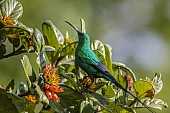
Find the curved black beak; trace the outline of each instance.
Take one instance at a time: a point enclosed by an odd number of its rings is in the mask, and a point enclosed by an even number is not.
[[[84,33],[79,30],[73,25],[69,22],[68,21],[64,21],[67,23],[71,26],[79,33],[83,34]]]

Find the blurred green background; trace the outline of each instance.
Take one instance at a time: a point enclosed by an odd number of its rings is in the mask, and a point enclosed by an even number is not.
[[[92,40],[97,39],[112,46],[113,61],[120,62],[124,63],[133,70],[136,75],[138,79],[143,78],[144,80],[146,76],[152,78],[155,72],[161,72],[164,85],[163,89],[156,97],[161,99],[165,101],[169,104],[170,103],[169,92],[170,66],[170,24],[170,0],[88,0],[84,1],[76,0],[73,1],[69,0],[30,0],[18,0],[22,3],[24,10],[23,16],[20,19],[20,21],[29,27],[41,29],[41,26],[44,21],[48,19],[52,21],[60,31],[64,34],[68,31],[72,40],[77,40],[77,34],[69,25],[64,22],[66,20],[70,22],[79,28],[80,28],[80,18],[85,19],[87,32]],[[14,78],[17,84],[25,79],[20,61],[22,55],[18,55],[10,58],[1,60],[0,63],[0,84],[7,85],[10,80]],[[36,54],[27,54],[31,60],[31,62],[36,71]],[[161,110],[155,110],[159,113],[169,113],[170,109],[168,108]],[[8,52],[11,52],[11,46],[6,42],[9,46],[8,47]],[[146,112],[141,110],[141,112],[145,113]]]

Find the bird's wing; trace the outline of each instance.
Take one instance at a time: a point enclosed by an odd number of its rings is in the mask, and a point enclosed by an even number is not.
[[[107,68],[106,67],[96,55],[95,53],[91,52],[87,53],[89,54],[85,54],[89,56],[87,57],[88,56],[84,57],[79,57],[79,58],[83,63],[87,64],[92,67],[96,70],[101,73],[104,73],[102,74],[110,77],[111,75],[111,79],[113,77],[109,72]]]

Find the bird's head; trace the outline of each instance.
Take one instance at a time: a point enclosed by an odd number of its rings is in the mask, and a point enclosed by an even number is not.
[[[79,40],[79,43],[85,44],[87,44],[85,43],[90,44],[90,40],[89,36],[85,33],[84,33],[77,29],[74,25],[67,21],[64,21],[67,23],[71,26],[77,31]]]

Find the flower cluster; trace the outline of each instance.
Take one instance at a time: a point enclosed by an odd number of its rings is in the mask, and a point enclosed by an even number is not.
[[[49,63],[44,70],[43,73],[43,75],[45,83],[44,85],[45,93],[48,99],[53,99],[57,102],[60,102],[60,100],[58,96],[55,94],[59,92],[64,92],[64,89],[62,88],[60,88],[59,83],[59,77],[55,74],[57,69],[55,68],[51,69],[51,65]]]
[[[125,74],[126,80],[127,78],[128,86],[128,90],[131,91],[133,90],[133,81],[132,77],[128,74]]]
[[[89,76],[85,76],[83,79],[81,85],[82,83],[82,90],[88,92],[94,92],[94,90],[96,86],[95,84]]]
[[[10,27],[15,25],[15,24],[14,20],[10,17],[4,17],[2,20],[3,25],[6,27]]]
[[[23,96],[32,104],[30,105],[35,106],[36,105],[38,100],[38,96],[36,95],[25,95],[27,96]]]

